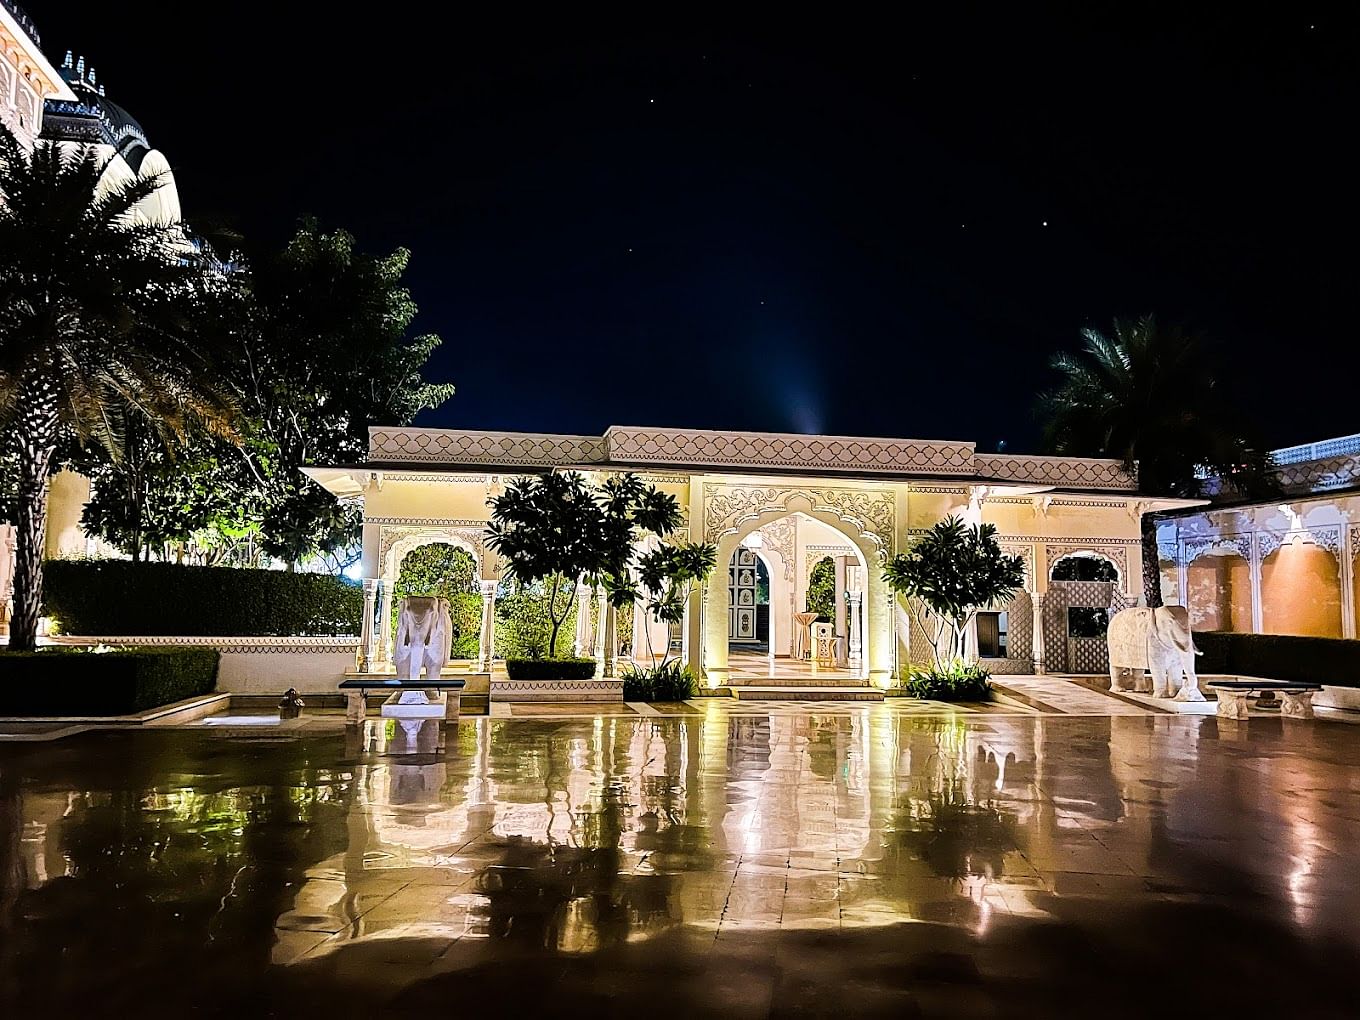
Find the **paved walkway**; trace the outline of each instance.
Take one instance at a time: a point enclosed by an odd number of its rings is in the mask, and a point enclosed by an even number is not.
[[[376,719],[353,746],[338,733],[172,729],[87,733],[55,745],[0,746],[0,1016],[294,1016],[431,1018],[457,1011],[471,1015],[681,1018],[1055,1016],[1353,1016],[1360,957],[1360,878],[1353,849],[1360,843],[1360,741],[1347,725],[1262,718],[1239,724],[1179,715],[915,716],[884,705],[726,711],[715,702],[705,714],[463,721],[427,742]],[[1041,677],[1025,686],[1076,705],[1061,679]]]
[[[1106,692],[1097,691],[1065,678],[1048,676],[994,676],[991,681],[1002,693],[1013,692],[1028,704],[1040,711],[1074,715],[1133,716],[1163,714],[1161,709],[1154,707],[1141,707],[1115,697]]]

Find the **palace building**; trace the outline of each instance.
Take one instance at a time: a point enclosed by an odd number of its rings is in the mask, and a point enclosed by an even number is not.
[[[833,662],[820,675],[880,688],[928,653],[883,581],[881,563],[921,532],[950,515],[995,524],[1002,545],[1024,559],[1026,589],[979,620],[976,639],[979,652],[993,673],[1098,672],[1105,668],[1104,638],[1070,622],[1132,604],[1141,596],[1140,517],[1144,512],[1190,508],[1194,501],[1147,498],[1115,460],[985,454],[966,442],[616,427],[599,437],[406,428],[371,428],[368,460],[362,465],[307,469],[310,476],[338,497],[363,501],[363,570],[369,603],[389,600],[404,556],[418,546],[439,541],[466,549],[478,563],[488,618],[493,611],[500,566],[485,542],[489,502],[513,475],[572,469],[592,475],[632,471],[676,497],[685,515],[688,539],[716,543],[719,564],[705,591],[692,598],[682,627],[653,635],[651,648],[668,641],[712,687],[789,680],[807,669],[795,656],[817,574],[832,591]],[[388,634],[366,634],[364,659],[371,669],[384,669],[391,660]],[[594,633],[577,634],[578,650],[598,649],[605,629],[596,610]],[[390,605],[371,605],[366,618],[390,619]],[[602,593],[582,591],[582,605],[603,604]],[[492,649],[482,648],[484,669]]]

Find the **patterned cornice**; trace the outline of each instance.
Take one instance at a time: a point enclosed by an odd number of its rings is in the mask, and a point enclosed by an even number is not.
[[[375,517],[371,516],[365,518],[364,523],[368,524],[389,525],[412,525],[436,527],[486,528],[489,520],[428,518],[420,517]]]
[[[1284,465],[1277,469],[1276,474],[1282,488],[1289,493],[1325,492],[1329,490],[1360,485],[1360,457],[1350,454],[1318,460],[1314,460]]]
[[[1136,546],[1141,544],[1141,540],[1137,538],[1107,537],[1096,537],[1088,538],[1065,535],[1054,536],[998,534],[997,539],[1002,542],[1029,543],[1042,544],[1049,543],[1071,545],[1075,549],[1086,549],[1095,550],[1107,546]]]
[[[601,464],[608,461],[607,442],[599,437],[520,433],[505,433],[405,428],[372,428],[369,433],[369,459],[375,461],[440,462],[454,464],[485,464],[501,467],[578,465]]]
[[[1136,488],[1136,480],[1124,471],[1119,461],[1107,459],[1039,456],[1031,455],[980,454],[975,457],[976,473],[981,477],[1040,484],[1098,489],[1113,489],[1133,492]]]
[[[856,470],[887,474],[971,475],[973,471],[973,445],[968,443],[788,434],[727,432],[702,430],[614,428],[606,433],[610,461],[622,463],[674,463],[724,467],[839,470]]]
[[[342,652],[353,654],[359,641],[358,636],[292,637],[213,636],[77,636],[58,640],[58,644],[84,646],[97,645],[122,646],[184,646],[217,648],[221,653],[314,654]]]
[[[909,484],[907,487],[909,493],[933,494],[956,495],[962,496],[967,494],[967,488],[962,486],[936,486]]]

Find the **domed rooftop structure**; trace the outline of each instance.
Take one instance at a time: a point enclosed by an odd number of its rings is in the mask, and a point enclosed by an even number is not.
[[[68,50],[59,71],[74,94],[76,99],[48,99],[45,104],[42,138],[53,141],[108,147],[110,160],[104,179],[111,184],[130,181],[139,176],[159,176],[162,182],[157,192],[137,205],[137,209],[148,221],[167,223],[180,221],[180,204],[173,175],[166,157],[151,146],[142,127],[128,111],[108,98],[92,66],[87,68],[84,56],[77,58]]]

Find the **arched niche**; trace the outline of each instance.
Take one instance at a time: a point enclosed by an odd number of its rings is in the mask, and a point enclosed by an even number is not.
[[[1342,637],[1341,593],[1338,560],[1331,550],[1315,543],[1301,540],[1284,542],[1263,559],[1261,566],[1262,631],[1266,633],[1326,637]]]
[[[1213,548],[1192,559],[1186,567],[1186,604],[1190,614],[1192,629],[1202,631],[1228,631],[1250,633],[1253,628],[1251,569],[1249,561],[1239,552],[1232,548]],[[1167,602],[1176,601],[1166,597]]]
[[[476,567],[476,576],[484,577],[484,551],[480,543],[464,531],[436,527],[406,530],[393,535],[384,534],[381,555],[382,579],[390,584],[396,580],[402,561],[409,552],[422,546],[433,544],[446,544],[462,549],[470,554]]]

